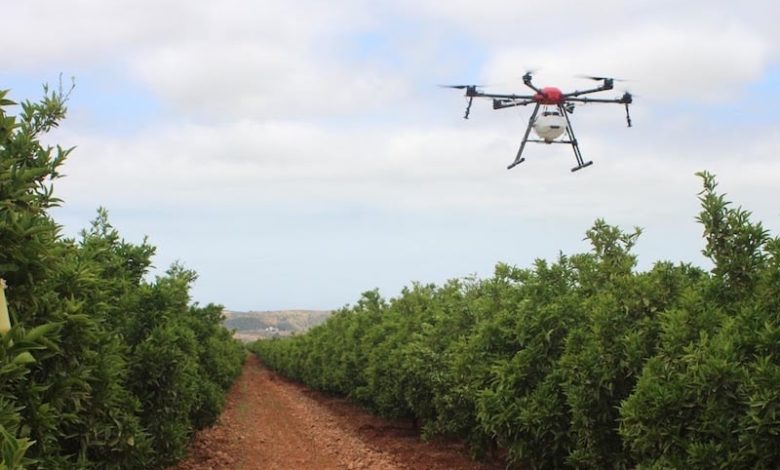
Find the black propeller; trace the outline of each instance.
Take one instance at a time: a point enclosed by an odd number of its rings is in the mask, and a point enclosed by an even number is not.
[[[578,78],[591,79],[589,80],[600,81],[605,81],[622,82],[626,80],[622,79],[609,77],[594,76],[586,75],[577,75]]]
[[[477,95],[477,89],[482,87],[485,85],[438,85],[443,88],[460,89],[466,89],[466,96],[472,97]]]
[[[483,87],[486,85],[438,85],[439,87],[457,89],[474,89]]]

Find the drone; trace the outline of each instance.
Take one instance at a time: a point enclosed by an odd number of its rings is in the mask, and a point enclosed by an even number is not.
[[[620,98],[612,99],[592,98],[584,96],[613,89],[616,78],[589,76],[580,77],[603,83],[594,88],[566,93],[555,87],[538,88],[532,82],[532,72],[527,72],[522,78],[524,85],[535,91],[533,95],[483,93],[479,91],[480,85],[441,85],[447,88],[464,89],[468,102],[463,119],[469,119],[473,98],[492,98],[494,110],[518,106],[535,105],[526,130],[515,159],[506,169],[511,169],[525,161],[522,155],[527,142],[551,144],[555,143],[568,144],[572,146],[577,165],[570,170],[574,172],[591,165],[592,161],[584,161],[571,125],[570,117],[577,103],[615,103],[625,105],[627,126],[631,128],[632,124],[628,106],[634,101],[631,93],[625,92]],[[528,139],[532,128],[540,139]],[[556,140],[565,133],[567,137]]]

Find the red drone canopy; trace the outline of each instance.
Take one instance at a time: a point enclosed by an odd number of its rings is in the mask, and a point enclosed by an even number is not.
[[[544,105],[560,105],[565,101],[565,97],[560,89],[555,87],[544,87],[537,93],[533,96],[533,100],[538,103]]]

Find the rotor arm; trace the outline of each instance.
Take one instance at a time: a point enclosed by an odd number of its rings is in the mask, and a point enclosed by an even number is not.
[[[468,97],[468,104],[464,115],[464,119],[468,119],[473,101],[474,98],[487,98],[493,100],[493,109],[500,109],[508,107],[521,106],[534,102],[533,97],[529,95],[505,94],[484,93],[472,87],[468,87],[466,90],[466,97]]]
[[[567,97],[565,101],[569,102],[590,103],[612,103],[623,104],[627,102],[623,98],[611,99],[587,98],[569,98]]]
[[[499,109],[505,107],[525,105],[533,102],[533,97],[529,95],[505,94],[484,93],[478,90],[477,86],[471,85],[469,86],[463,86],[466,92],[465,95],[468,99],[468,101],[464,116],[464,119],[468,119],[470,115],[470,111],[473,103],[474,98],[486,98],[493,99],[494,103],[494,109]],[[496,101],[499,100],[503,102],[503,106],[496,107]]]
[[[602,99],[582,97],[578,98],[567,98],[566,101],[568,102],[591,103],[608,103],[623,104],[625,107],[626,115],[627,127],[632,127],[632,121],[630,115],[629,106],[633,101],[633,97],[630,93],[626,92],[622,97],[614,99]]]
[[[501,99],[493,98],[493,110],[501,109],[518,106],[525,106],[534,102],[536,102],[532,99],[525,99],[519,100],[507,99],[503,98]]]
[[[582,78],[586,78],[603,82],[600,86],[591,89],[581,90],[577,90],[573,92],[563,95],[568,98],[573,97],[577,97],[582,95],[594,93],[611,90],[614,88],[614,82],[616,79],[606,77],[602,77],[582,76]]]
[[[506,94],[489,93],[485,93],[477,91],[475,93],[467,96],[470,96],[482,98],[500,99],[509,100],[533,100],[533,95]]]
[[[610,84],[609,86],[605,85],[595,88],[583,90],[577,90],[573,92],[564,94],[565,98],[574,98],[582,95],[596,93],[613,89],[613,86]]]

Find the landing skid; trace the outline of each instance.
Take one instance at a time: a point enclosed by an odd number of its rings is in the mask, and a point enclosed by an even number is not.
[[[592,160],[588,162],[586,162],[578,166],[571,169],[571,172],[575,172],[589,166],[593,164]]]
[[[518,160],[516,160],[511,164],[507,167],[508,170],[513,168],[519,164],[525,161],[525,158],[521,158]]]
[[[557,105],[560,112],[565,118],[567,124],[566,128],[567,140],[549,141],[534,139],[529,139],[529,135],[534,123],[535,118],[539,110],[540,104],[537,103],[531,115],[527,128],[515,159],[506,169],[511,169],[525,161],[525,159],[522,155],[527,142],[551,144],[552,143],[571,144],[577,164],[577,166],[571,169],[572,173],[578,171],[593,164],[592,161],[585,162],[582,156],[569,119],[569,114],[563,105]]]

